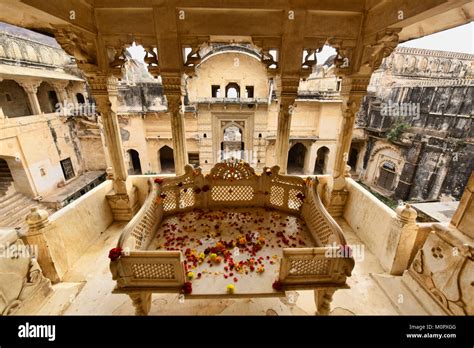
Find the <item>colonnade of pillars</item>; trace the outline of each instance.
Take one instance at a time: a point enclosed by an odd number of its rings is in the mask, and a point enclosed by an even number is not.
[[[67,88],[69,81],[67,80],[47,81],[35,80],[36,79],[30,80],[16,79],[12,81],[14,81],[23,89],[26,94],[28,100],[28,104],[31,110],[32,115],[41,115],[43,112],[38,96],[38,90],[40,86],[43,82],[46,82],[52,87],[58,98],[58,101],[63,105],[67,105],[70,101],[74,104],[76,104],[72,95],[69,95]],[[0,78],[0,82],[4,79]],[[10,116],[8,115],[2,115],[5,116]]]
[[[115,110],[117,95],[117,80],[113,77],[102,77],[107,79],[107,89],[97,90],[92,89],[92,95],[96,101],[98,110],[101,116],[108,158],[113,171],[115,193],[123,199],[130,193],[130,187],[127,187],[127,170],[124,159],[124,151],[120,134],[120,130]],[[365,93],[366,84],[361,89],[354,91],[353,81],[349,78],[346,83],[350,86],[346,88],[349,92],[343,95],[342,111],[343,115],[335,161],[333,190],[337,208],[333,209],[333,214],[338,215],[345,202],[344,192],[347,155],[352,137],[352,130],[356,113],[360,104],[360,100]],[[176,174],[180,175],[184,173],[184,167],[188,162],[187,157],[184,114],[180,105],[180,97],[175,93],[168,96],[168,109],[171,114],[171,123]],[[291,116],[293,105],[285,103],[281,105],[278,120],[276,143],[276,156],[275,161],[280,167],[280,173],[286,173],[289,148],[289,140],[291,124]],[[331,202],[326,202],[329,207]]]

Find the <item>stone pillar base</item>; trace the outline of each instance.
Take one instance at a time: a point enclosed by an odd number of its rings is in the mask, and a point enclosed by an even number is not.
[[[111,193],[106,196],[114,218],[114,221],[130,221],[138,210],[139,208],[138,191],[137,187],[133,186],[128,194],[121,194]]]
[[[349,192],[345,189],[341,189],[343,190],[334,190],[332,191],[330,200],[327,205],[327,209],[331,216],[335,218],[336,217],[340,217],[343,215],[343,211],[348,198]]]

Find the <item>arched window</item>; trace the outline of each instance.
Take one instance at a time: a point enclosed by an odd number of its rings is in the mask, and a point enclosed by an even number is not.
[[[172,147],[166,146],[166,145],[161,148],[160,149],[158,154],[161,168],[161,173],[173,173],[175,172],[174,159],[174,155]]]
[[[37,93],[38,99],[42,112],[47,113],[52,113],[58,111],[58,106],[59,100],[55,90],[53,88],[49,83],[44,81],[39,87]]]
[[[240,86],[236,83],[229,83],[226,87],[226,98],[240,98]]]
[[[317,157],[315,163],[314,174],[325,174],[327,171],[327,165],[329,153],[330,150],[325,146],[322,147],[317,150]]]
[[[377,180],[377,184],[379,187],[389,191],[392,191],[396,175],[396,167],[394,163],[389,161],[385,161],[380,168],[379,172],[379,176]]]
[[[301,143],[297,143],[293,145],[289,151],[288,157],[287,168],[288,173],[301,174],[303,173],[304,164],[306,155],[306,147]]]
[[[141,175],[142,171],[140,161],[139,154],[135,149],[131,149],[127,151],[129,159],[129,174],[134,175]]]
[[[84,104],[85,102],[85,98],[83,94],[82,93],[78,93],[77,92],[76,97],[78,104]]]
[[[0,108],[2,108],[5,115],[11,118],[32,115],[31,109],[29,103],[27,95],[23,88],[16,82],[12,80],[3,79],[5,80],[0,81]]]

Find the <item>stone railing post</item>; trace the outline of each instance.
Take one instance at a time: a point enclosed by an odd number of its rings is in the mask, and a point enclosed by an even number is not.
[[[388,255],[393,254],[390,270],[390,274],[395,275],[402,275],[404,271],[408,269],[411,260],[410,260],[418,233],[418,227],[416,223],[417,213],[409,204],[404,205],[400,205],[396,210],[397,215],[393,222],[387,245],[387,251]]]
[[[48,240],[51,235],[49,232],[53,232],[54,228],[49,221],[49,215],[47,211],[34,207],[26,217],[26,221],[28,225],[28,230],[22,237],[23,241],[28,245],[37,250],[37,260],[45,276],[50,279],[52,283],[56,283],[60,281],[62,276],[66,271],[59,265],[61,264],[60,260],[56,260],[55,250],[60,251],[61,246],[64,248],[62,241],[58,235],[54,235],[54,240]],[[63,256],[64,259],[64,250],[62,250]]]

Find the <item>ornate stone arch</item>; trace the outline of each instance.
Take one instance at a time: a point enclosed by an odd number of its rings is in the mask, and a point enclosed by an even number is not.
[[[390,149],[399,154],[401,158],[403,157],[401,151],[396,147],[392,145],[388,144],[384,144],[382,145],[376,146],[375,148],[370,155],[369,160],[370,161],[372,161],[379,152],[388,149]]]

